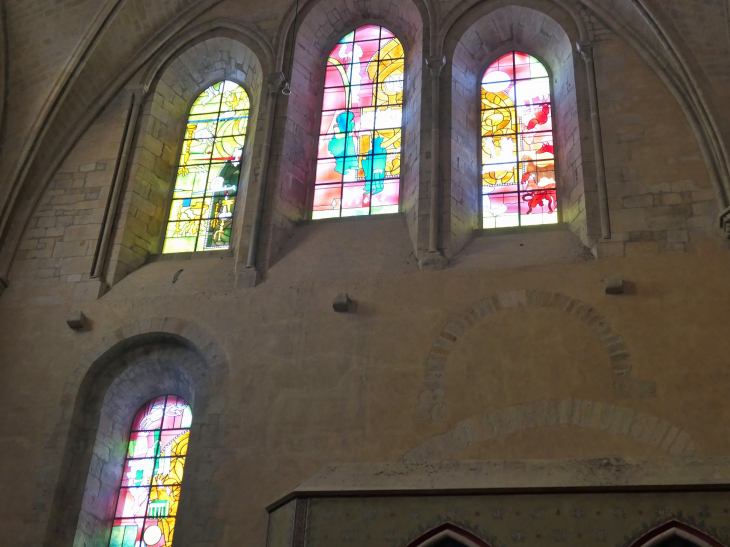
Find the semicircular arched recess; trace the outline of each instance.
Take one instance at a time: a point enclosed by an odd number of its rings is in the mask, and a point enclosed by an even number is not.
[[[52,546],[66,545],[76,537],[83,537],[90,543],[106,544],[100,537],[110,532],[109,523],[121,477],[126,447],[125,438],[129,433],[132,418],[142,404],[159,395],[177,395],[193,406],[190,456],[198,472],[185,481],[189,490],[210,488],[210,478],[217,463],[209,460],[210,451],[221,443],[221,433],[205,425],[227,406],[226,391],[229,368],[225,352],[215,339],[197,325],[178,318],[161,317],[142,320],[125,325],[104,337],[80,359],[64,385],[60,402],[53,415],[58,416],[40,459],[37,505],[48,512],[45,544]],[[209,521],[215,518],[213,506],[195,513],[195,518],[181,519],[182,530],[196,527],[195,521]],[[182,499],[181,510],[190,515],[190,499]]]
[[[503,310],[520,307],[533,308],[546,308],[562,311],[575,317],[589,327],[600,337],[612,364],[614,395],[619,398],[638,397],[653,397],[655,393],[655,382],[634,380],[631,376],[631,363],[629,350],[622,338],[614,333],[610,324],[605,317],[588,304],[563,294],[544,291],[522,290],[499,293],[478,302],[472,306],[461,315],[446,324],[431,348],[425,367],[425,386],[419,397],[415,415],[417,420],[438,422],[442,420],[445,396],[444,379],[448,358],[457,341],[473,326],[482,319]]]
[[[452,109],[448,125],[452,137],[446,141],[452,152],[443,158],[451,157],[451,198],[444,205],[451,208],[450,255],[456,253],[470,240],[472,227],[482,228],[482,217],[495,221],[501,213],[499,199],[490,203],[489,194],[501,190],[481,167],[483,158],[494,152],[482,147],[476,137],[486,134],[481,121],[486,115],[473,106],[487,101],[484,88],[480,86],[485,71],[503,55],[513,52],[521,52],[535,57],[548,69],[550,84],[550,114],[555,130],[554,154],[542,151],[535,163],[521,164],[521,168],[547,170],[551,160],[555,163],[554,175],[550,175],[557,183],[557,205],[561,219],[587,248],[592,248],[602,235],[598,208],[589,206],[596,193],[594,181],[584,176],[584,159],[591,164],[594,147],[591,123],[591,103],[586,84],[586,67],[574,59],[574,44],[581,41],[585,29],[565,11],[551,3],[542,1],[523,1],[505,5],[501,2],[479,4],[458,19],[445,37],[444,50],[448,61],[445,81],[451,82],[444,90],[444,98]],[[532,98],[520,97],[518,112],[524,112]],[[519,183],[523,174],[521,170],[514,183]],[[503,176],[516,176],[508,169]],[[498,149],[503,139],[495,139]],[[484,138],[485,146],[491,139]]]
[[[295,223],[310,216],[309,205],[312,199],[322,103],[322,91],[328,55],[342,38],[357,28],[370,24],[384,27],[399,39],[405,50],[404,114],[401,175],[401,211],[408,214],[409,231],[414,245],[418,237],[418,205],[424,189],[419,183],[421,179],[421,97],[423,81],[423,56],[428,47],[428,11],[423,0],[404,0],[400,2],[380,2],[376,0],[364,0],[360,2],[342,2],[334,0],[317,0],[301,5],[293,46],[282,47],[290,38],[293,13],[289,13],[278,33],[280,55],[287,54],[279,60],[288,78],[291,65],[290,85],[292,94],[285,98],[279,98],[278,115],[286,118],[285,127],[276,129],[271,140],[272,151],[266,202],[258,254],[261,268],[265,271],[274,263],[283,243],[292,235]]]
[[[245,240],[250,228],[250,215],[244,215],[243,205],[253,201],[246,198],[256,185],[251,183],[252,164],[260,159],[254,156],[257,121],[260,117],[264,83],[264,69],[258,56],[253,49],[230,33],[206,33],[175,51],[167,61],[157,67],[158,72],[145,75],[150,85],[149,96],[145,98],[136,132],[136,148],[132,150],[127,170],[126,195],[122,202],[108,254],[108,263],[98,265],[99,273],[106,272],[105,280],[111,287],[142,265],[149,254],[156,254],[161,250],[165,232],[164,224],[168,214],[170,190],[176,183],[179,154],[183,140],[188,137],[185,126],[193,101],[210,86],[226,80],[242,86],[250,99],[246,136],[239,167],[240,179],[237,191],[239,205],[234,211],[232,220],[231,247],[238,248],[237,241]],[[142,218],[126,203],[140,203],[148,214]],[[98,260],[105,260],[103,253]]]
[[[630,540],[626,543],[626,547],[670,547],[690,545],[701,547],[723,547],[725,546],[711,535],[713,531],[705,530],[701,523],[694,522],[690,525],[673,518],[672,520],[651,529],[647,532],[645,526],[635,531]],[[672,542],[676,538],[680,542]]]
[[[568,0],[496,0],[489,2],[468,1],[456,3],[441,19],[438,42],[443,43],[446,51],[458,36],[481,14],[510,5],[532,8],[551,15],[565,28],[572,26],[579,32],[576,40],[571,34],[571,42],[579,46],[584,61],[593,62],[593,49],[599,47],[604,33],[612,33],[624,40],[656,74],[675,100],[690,127],[702,154],[721,214],[721,223],[725,230],[726,236],[730,237],[730,155],[727,142],[728,123],[722,115],[722,103],[715,88],[722,84],[711,81],[693,55],[692,47],[673,26],[667,12],[658,0],[622,0],[611,2],[610,6],[599,0],[583,0],[579,3]],[[576,85],[586,85],[586,80],[577,78]]]
[[[518,405],[482,415],[473,416],[461,421],[445,433],[428,439],[401,457],[400,461],[406,463],[423,463],[435,461],[449,461],[457,453],[490,440],[522,431],[561,426],[570,426],[595,430],[629,438],[672,456],[692,457],[696,451],[695,443],[689,434],[666,421],[650,415],[638,412],[630,408],[596,401],[567,398],[559,401],[542,401],[531,404]]]

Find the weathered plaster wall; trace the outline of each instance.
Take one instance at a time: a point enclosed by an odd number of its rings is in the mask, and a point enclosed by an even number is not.
[[[422,443],[446,433],[446,459],[634,457],[665,457],[671,452],[660,447],[674,427],[689,435],[697,458],[728,456],[730,411],[722,401],[728,380],[724,357],[730,349],[723,322],[728,297],[722,276],[730,264],[725,253],[707,252],[492,270],[461,268],[429,275],[418,272],[403,219],[307,225],[290,241],[266,283],[250,290],[231,290],[231,259],[154,262],[131,274],[99,301],[80,304],[93,326],[90,331],[75,334],[63,322],[70,308],[80,306],[67,300],[51,306],[42,300],[19,300],[11,284],[0,304],[3,355],[2,382],[15,388],[5,396],[2,429],[6,444],[1,482],[18,494],[2,506],[4,544],[15,545],[14,536],[31,540],[44,529],[48,507],[37,504],[37,492],[47,479],[38,454],[52,437],[67,379],[99,340],[127,324],[163,314],[203,326],[220,343],[231,366],[230,378],[215,394],[228,402],[211,428],[225,435],[224,454],[209,477],[219,500],[217,515],[225,546],[243,538],[260,545],[265,537],[264,505],[333,462],[396,461]],[[430,349],[445,324],[472,304],[497,292],[526,288],[552,290],[581,299],[608,318],[631,352],[634,378],[656,382],[656,397],[619,397],[612,387],[609,357],[596,334],[574,318],[552,311],[517,308],[493,316],[459,340],[445,370],[444,421],[426,423],[415,418]],[[474,436],[472,444],[460,445],[462,436],[449,433],[467,418],[504,412],[517,406],[561,405],[565,399],[592,401],[621,414],[627,425],[600,427],[601,412],[563,421],[531,423],[521,410],[518,424],[498,417],[499,434]],[[602,278],[619,270],[634,287],[623,297],[605,297]],[[358,303],[356,313],[341,315],[331,311],[332,296],[346,289]],[[641,440],[655,430],[660,442]],[[596,427],[581,426],[582,419],[596,420]],[[511,240],[516,248],[529,235]],[[121,330],[111,338],[128,336]]]
[[[95,411],[104,389],[87,401],[94,374],[107,372],[109,383],[162,352],[159,333],[177,336],[201,364],[229,368],[212,383],[208,409],[196,393],[194,413],[200,417],[181,505],[183,545],[264,545],[266,534],[266,505],[330,464],[393,462],[435,465],[445,460],[524,460],[547,459],[561,466],[564,485],[588,474],[580,459],[595,458],[644,459],[631,471],[634,478],[669,456],[675,464],[661,475],[669,485],[692,481],[699,460],[730,457],[730,423],[727,320],[729,256],[717,230],[718,207],[700,146],[675,98],[643,58],[618,34],[582,11],[596,45],[596,64],[614,239],[602,245],[597,262],[586,248],[588,229],[541,231],[472,238],[473,217],[460,219],[451,268],[439,273],[419,272],[416,260],[427,238],[431,159],[428,108],[432,96],[422,56],[433,53],[435,30],[469,2],[412,3],[320,3],[308,6],[297,44],[293,82],[302,103],[278,98],[264,228],[263,283],[253,288],[235,288],[236,261],[234,254],[142,261],[155,247],[155,227],[165,206],[159,195],[170,188],[177,138],[164,106],[184,116],[183,105],[211,76],[257,72],[252,91],[263,87],[263,72],[280,69],[257,49],[258,65],[245,49],[227,73],[224,39],[213,30],[213,50],[185,56],[155,86],[140,119],[149,139],[138,139],[131,174],[135,183],[152,171],[156,197],[144,184],[128,185],[121,211],[141,232],[120,227],[112,244],[142,249],[107,294],[96,300],[85,291],[128,109],[128,91],[113,90],[112,101],[95,102],[123,70],[143,66],[135,53],[183,9],[203,6],[194,2],[146,4],[128,0],[111,33],[82,74],[82,82],[49,134],[56,137],[41,160],[72,144],[75,129],[84,134],[45,187],[42,160],[31,173],[39,203],[27,193],[20,204],[32,212],[26,225],[21,214],[3,217],[22,235],[19,249],[1,250],[13,259],[9,285],[0,298],[0,438],[3,446],[0,499],[0,545],[30,547],[71,536],[89,477],[100,478],[92,445],[101,439],[85,410]],[[315,125],[321,52],[361,18],[399,26],[409,45],[405,209],[401,216],[303,223],[309,182],[308,141]],[[11,73],[12,86],[26,90],[31,105],[42,103],[56,76],[50,65],[68,57],[72,39],[92,16],[88,2],[36,12],[40,28],[63,28],[53,57],[33,75],[38,87]],[[248,15],[245,2],[231,0],[206,13],[242,23],[241,35],[286,43],[285,2],[257,3]],[[43,57],[54,42],[26,51],[10,42],[13,64]],[[570,193],[568,207],[580,224],[596,200]],[[443,110],[455,125],[474,122],[466,105],[455,100]],[[620,272],[626,281],[626,295],[606,297],[603,278]],[[332,297],[345,290],[356,300],[349,314],[333,313]],[[591,149],[580,130],[581,159],[586,182],[593,181]],[[65,324],[70,311],[79,309],[89,317],[89,327],[76,333]],[[568,50],[563,47],[558,79],[566,85],[557,95],[570,98]],[[442,186],[442,194],[457,217],[475,212]],[[145,333],[137,353],[108,351]],[[588,122],[566,102],[564,127]],[[16,90],[9,96],[8,111],[25,118]],[[17,1],[8,11],[10,29],[19,18]],[[443,215],[441,241],[446,247],[450,220]],[[607,480],[608,486],[626,484],[619,473]],[[639,16],[625,16],[625,25],[637,28]],[[247,200],[242,235],[253,212]],[[88,130],[80,122],[87,114],[96,116]],[[466,189],[470,171],[457,166]],[[713,78],[727,77],[718,60]],[[119,405],[118,430],[126,421]],[[678,11],[671,16],[694,25]],[[434,470],[448,484],[450,475]]]

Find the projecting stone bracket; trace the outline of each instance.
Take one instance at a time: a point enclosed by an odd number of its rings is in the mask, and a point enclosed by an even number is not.
[[[448,260],[440,252],[437,251],[433,252],[427,252],[419,261],[419,268],[423,271],[439,271],[445,269],[448,264]]]
[[[238,289],[255,288],[261,279],[261,277],[257,269],[253,267],[246,267],[241,269],[236,273],[235,284],[236,288]]]

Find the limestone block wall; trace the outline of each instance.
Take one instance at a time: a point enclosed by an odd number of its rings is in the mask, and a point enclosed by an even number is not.
[[[727,403],[729,339],[726,326],[730,259],[717,231],[718,202],[698,140],[676,98],[627,38],[645,40],[633,4],[612,0],[602,3],[623,25],[610,25],[584,2],[573,23],[584,26],[594,47],[613,238],[598,245],[597,258],[585,251],[597,233],[595,171],[587,110],[581,107],[587,81],[575,45],[565,13],[536,0],[494,11],[491,30],[465,15],[474,2],[302,2],[289,100],[277,93],[274,110],[251,119],[247,199],[238,202],[238,240],[230,254],[154,261],[171,189],[186,110],[195,95],[216,78],[233,77],[248,85],[254,103],[263,106],[263,77],[288,67],[286,42],[292,6],[278,0],[265,3],[230,0],[207,12],[206,3],[125,1],[76,73],[79,77],[40,140],[27,133],[41,152],[28,166],[29,191],[19,191],[19,209],[1,219],[22,235],[18,249],[2,240],[0,276],[9,255],[9,284],[0,297],[0,442],[2,449],[0,513],[0,545],[16,546],[104,544],[121,451],[135,407],[149,394],[171,391],[192,401],[195,420],[180,512],[179,547],[266,545],[269,519],[265,507],[314,475],[345,463],[371,465],[381,470],[362,487],[373,489],[415,467],[424,470],[421,488],[465,487],[450,462],[497,477],[551,477],[543,488],[572,487],[599,473],[603,488],[629,487],[639,477],[661,478],[665,487],[692,489],[699,483],[722,491],[640,499],[603,492],[590,500],[542,497],[531,506],[509,497],[477,506],[423,502],[419,520],[408,513],[413,504],[388,498],[375,507],[359,505],[356,517],[328,520],[350,502],[323,502],[310,539],[365,542],[407,547],[419,526],[466,521],[495,528],[493,547],[535,540],[607,542],[632,547],[636,529],[683,516],[726,543],[730,407]],[[343,34],[363,22],[383,23],[405,39],[408,59],[403,215],[301,224],[307,213],[324,56]],[[477,110],[470,101],[480,73],[498,48],[527,45],[528,28],[537,34],[554,75],[559,128],[563,133],[561,184],[570,231],[514,234],[470,239],[478,218]],[[29,69],[12,65],[8,111],[28,116],[18,105],[19,88],[36,108],[75,39],[94,14],[88,1],[52,5],[7,2],[13,47]],[[112,290],[92,298],[86,289],[119,153],[132,90],[148,70],[156,74],[141,113],[107,267]],[[432,88],[424,58],[448,53],[442,83],[440,248],[453,259],[445,272],[420,272],[417,259],[428,243]],[[257,188],[251,188],[263,148],[264,116],[276,114],[260,250],[262,277],[257,287],[236,287],[237,253],[246,254]],[[16,46],[34,15],[40,29],[59,27],[58,56],[50,44]],[[625,281],[623,296],[607,296],[604,279],[619,272]],[[333,312],[332,299],[340,292],[350,293],[354,306],[346,315]],[[693,27],[688,44],[703,37],[685,11],[670,7],[672,19]],[[89,318],[84,329],[72,330],[65,320],[79,309]],[[718,55],[712,72],[715,83],[726,77]],[[274,51],[267,65],[252,40]],[[3,177],[15,148],[3,146]],[[58,170],[47,159],[69,148]],[[634,511],[615,526],[615,507]],[[574,516],[577,505],[603,514]],[[369,525],[378,536],[354,535]],[[1,142],[11,141],[14,118]],[[537,510],[560,507],[560,515]]]
[[[636,256],[575,263],[549,262],[537,266],[485,269],[473,257],[444,272],[428,275],[418,271],[405,221],[391,218],[345,223],[311,224],[296,232],[262,286],[233,290],[229,272],[234,258],[150,263],[130,274],[98,301],[74,302],[68,298],[30,298],[26,289],[12,283],[0,299],[1,382],[7,386],[0,432],[5,445],[0,483],[15,496],[1,501],[0,540],[8,546],[39,544],[54,526],[55,496],[65,476],[87,477],[89,468],[77,463],[73,474],[58,471],[73,438],[68,433],[79,394],[92,393],[88,409],[101,402],[85,385],[99,374],[112,374],[155,358],[154,340],[145,339],[135,352],[114,353],[120,360],[97,360],[118,345],[121,350],[141,333],[171,333],[189,342],[206,363],[228,362],[229,376],[214,384],[214,408],[199,432],[212,435],[213,443],[191,444],[191,462],[181,500],[181,527],[194,524],[190,544],[264,545],[267,527],[265,507],[325,467],[340,463],[418,461],[447,484],[452,475],[433,466],[443,461],[501,460],[508,469],[523,469],[515,461],[548,459],[574,477],[590,476],[585,459],[614,461],[607,485],[627,480],[625,460],[640,459],[661,466],[665,458],[677,458],[671,479],[681,483],[703,460],[715,473],[730,450],[727,434],[730,412],[724,401],[729,343],[724,326],[728,256],[718,250],[658,256]],[[456,338],[444,359],[442,421],[422,421],[417,414],[435,345],[447,337]],[[614,367],[629,353],[632,379],[655,383],[654,391],[627,394],[614,389]],[[475,305],[486,311],[497,293],[500,306],[467,329],[452,323]],[[626,295],[606,296],[602,278],[619,270],[627,281]],[[64,323],[71,307],[81,308],[89,319],[89,328],[77,333]],[[332,297],[345,290],[357,304],[350,314],[333,312]],[[536,302],[553,303],[553,307],[519,306],[529,291]],[[505,246],[520,248],[527,235],[506,236]],[[202,413],[196,387],[193,413]],[[639,465],[629,476],[649,473]]]
[[[596,50],[596,62],[606,158],[613,241],[604,247],[606,253],[615,256],[633,253],[686,252],[716,235],[718,208],[702,155],[680,110],[655,76],[645,69],[641,60],[618,40],[603,42]]]
[[[118,157],[127,114],[128,94],[121,94],[98,119],[55,175],[45,192],[23,235],[11,276],[22,280],[22,284],[54,299],[73,298],[77,284],[87,282],[91,273],[92,263],[101,230],[101,225]]]

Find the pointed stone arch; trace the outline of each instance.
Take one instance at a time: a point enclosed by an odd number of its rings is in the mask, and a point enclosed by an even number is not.
[[[446,324],[432,346],[425,367],[425,386],[420,395],[415,417],[420,420],[437,422],[442,420],[445,394],[444,375],[448,358],[457,341],[481,319],[507,309],[522,307],[555,309],[574,316],[590,328],[600,337],[609,356],[612,368],[614,395],[619,398],[640,397],[653,397],[655,393],[655,382],[633,380],[630,375],[632,369],[630,352],[622,337],[615,333],[607,319],[590,305],[578,299],[559,293],[529,290],[521,290],[498,293],[480,301],[469,308],[461,315]]]
[[[480,537],[469,531],[452,523],[448,522],[438,526],[421,535],[409,543],[407,547],[427,547],[438,546],[443,541],[449,539],[453,540],[466,547],[493,547]]]
[[[672,520],[651,530],[629,544],[628,547],[652,547],[660,545],[665,541],[673,537],[679,537],[686,540],[699,547],[726,547],[706,532],[677,520]]]

